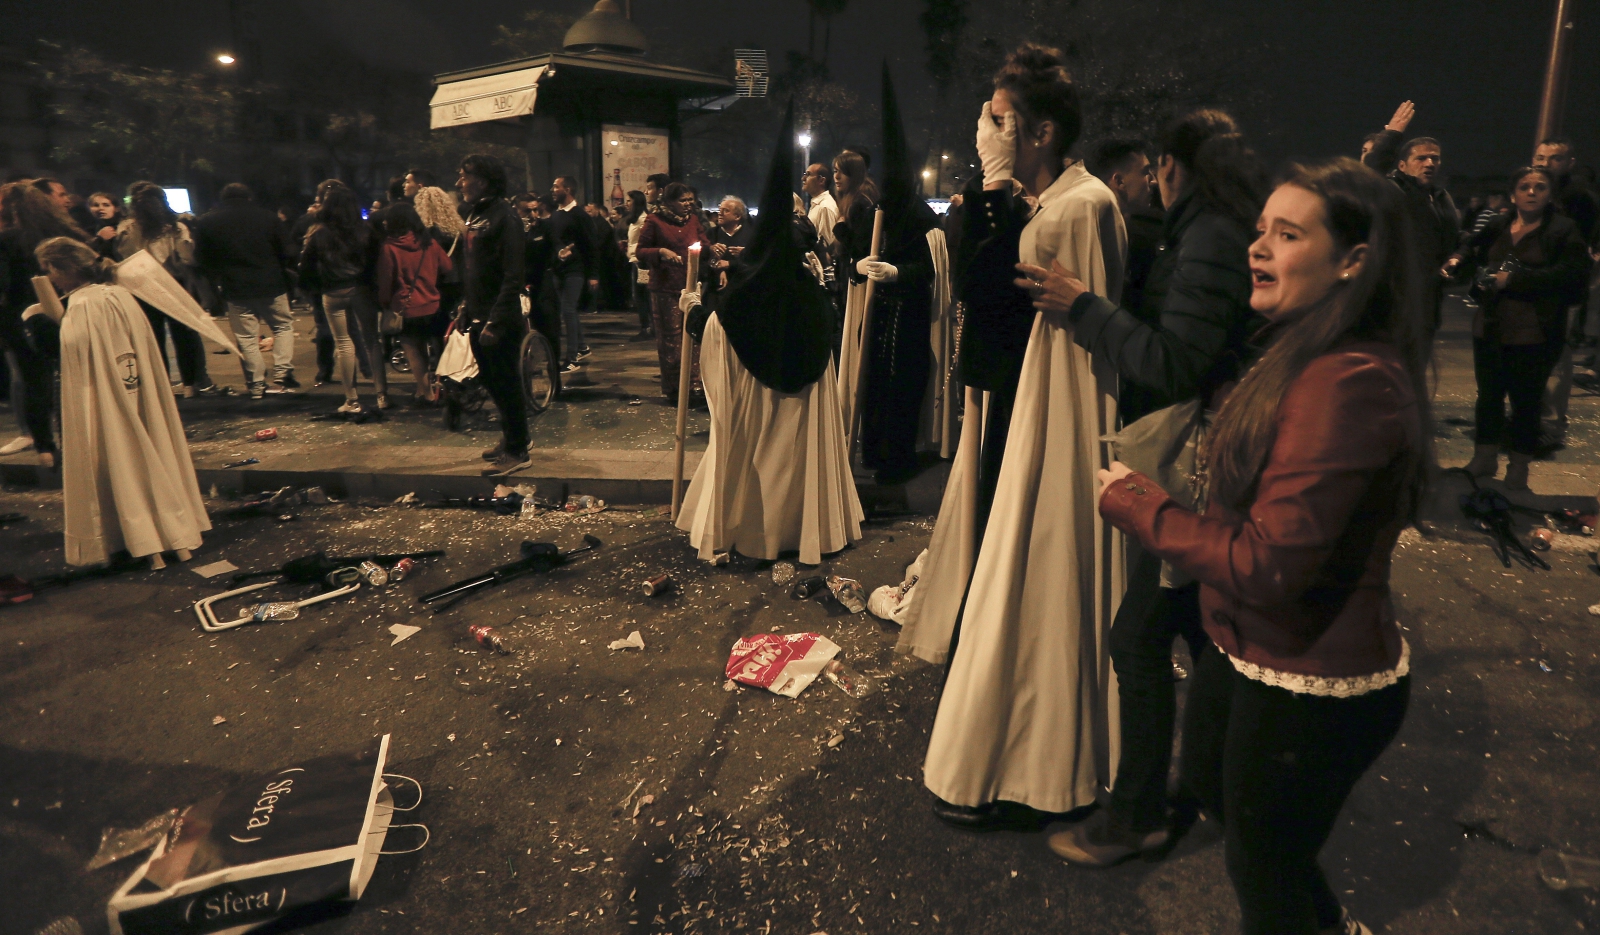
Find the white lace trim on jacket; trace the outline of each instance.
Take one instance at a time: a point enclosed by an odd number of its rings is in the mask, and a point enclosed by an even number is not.
[[[1246,678],[1295,693],[1325,697],[1350,698],[1380,690],[1396,684],[1399,679],[1409,674],[1409,644],[1402,638],[1401,653],[1397,664],[1389,669],[1365,675],[1345,678],[1328,677],[1279,671],[1242,660],[1224,652],[1235,669]]]

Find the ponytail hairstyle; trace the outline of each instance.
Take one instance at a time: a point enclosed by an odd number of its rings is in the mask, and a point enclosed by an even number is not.
[[[1422,267],[1415,261],[1402,196],[1393,184],[1351,158],[1340,158],[1313,166],[1291,165],[1279,185],[1292,185],[1317,196],[1323,202],[1325,222],[1340,253],[1360,244],[1368,245],[1367,260],[1353,280],[1337,282],[1323,298],[1292,319],[1272,324],[1273,335],[1264,353],[1226,400],[1208,442],[1210,497],[1235,512],[1247,511],[1275,440],[1277,411],[1288,388],[1315,358],[1351,341],[1376,340],[1392,345],[1408,374],[1422,423],[1422,449],[1406,453],[1406,510],[1414,515],[1422,500],[1431,453],[1432,428],[1426,375],[1431,354],[1429,328],[1431,317]]]
[[[1019,133],[1034,133],[1039,123],[1048,119],[1056,125],[1055,159],[1058,166],[1082,134],[1082,109],[1077,89],[1064,64],[1065,58],[1060,50],[1033,43],[1024,43],[1008,57],[992,80],[996,90],[1005,90],[1017,112]]]
[[[1157,141],[1158,154],[1171,157],[1191,173],[1190,189],[1202,205],[1233,220],[1248,231],[1253,229],[1265,200],[1266,177],[1254,153],[1246,144],[1233,118],[1221,110],[1201,108],[1175,120],[1164,128]]]
[[[176,229],[178,218],[170,207],[164,190],[154,183],[147,181],[136,181],[129,186],[128,192],[129,212],[143,240],[153,241]]]
[[[86,244],[76,238],[68,236],[58,236],[42,241],[34,250],[35,259],[47,273],[52,271],[95,283],[113,283],[115,276],[115,264],[108,258],[102,257]]]

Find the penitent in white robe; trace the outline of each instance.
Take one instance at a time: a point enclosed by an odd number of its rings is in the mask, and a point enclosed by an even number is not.
[[[62,455],[66,561],[74,566],[102,562],[124,547],[135,557],[201,546],[201,533],[211,528],[157,343],[145,315],[131,293],[119,286],[90,284],[71,292],[60,330]]]
[[[798,550],[801,564],[819,564],[823,555],[834,552],[861,538],[862,511],[851,470],[833,364],[815,381],[796,393],[783,393],[759,383],[740,360],[715,314],[708,319],[701,345],[701,374],[711,418],[710,442],[689,487],[677,523],[704,560],[729,549],[753,558],[774,559],[787,550]]]
[[[936,718],[925,763],[925,783],[940,799],[971,807],[998,800],[1020,802],[1045,812],[1063,812],[1089,804],[1113,782],[1119,735],[1116,685],[1108,650],[1109,629],[1126,585],[1122,535],[1100,518],[1096,506],[1096,471],[1109,463],[1100,438],[1116,429],[1115,373],[1094,363],[1066,329],[1036,315],[1024,361],[995,498],[971,578],[960,638]],[[1038,211],[1021,236],[1021,259],[1047,268],[1057,258],[1095,293],[1117,300],[1122,279],[1127,234],[1113,194],[1078,163],[1068,168],[1040,197]]]

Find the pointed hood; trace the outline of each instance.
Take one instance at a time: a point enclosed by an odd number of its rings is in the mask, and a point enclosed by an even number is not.
[[[885,59],[882,66],[882,108],[883,162],[880,206],[884,209],[884,253],[896,247],[903,249],[912,239],[922,237],[938,223],[937,217],[918,193],[918,181],[911,159],[890,71]]]
[[[753,240],[730,271],[729,286],[719,297],[716,314],[741,362],[759,382],[780,392],[795,393],[822,377],[831,354],[835,314],[832,302],[807,265],[806,229],[810,224],[794,214],[794,195],[790,180],[794,159],[794,105],[791,99],[779,132]]]

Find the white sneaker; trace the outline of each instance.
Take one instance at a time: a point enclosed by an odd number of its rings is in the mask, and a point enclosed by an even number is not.
[[[30,437],[24,436],[19,436],[14,439],[3,446],[0,446],[0,456],[16,454],[33,447],[33,441]]]
[[[354,414],[362,412],[362,407],[358,400],[348,400],[334,412],[341,414]]]

